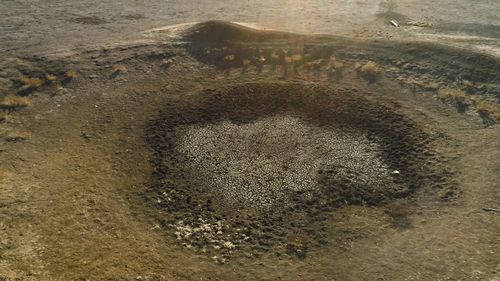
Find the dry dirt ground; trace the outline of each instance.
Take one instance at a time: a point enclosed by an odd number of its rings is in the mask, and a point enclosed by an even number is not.
[[[500,281],[500,215],[482,208],[500,208],[500,128],[496,123],[500,96],[499,59],[492,55],[430,43],[408,43],[407,29],[389,38],[378,30],[392,30],[382,24],[375,30],[359,25],[358,39],[330,36],[302,36],[253,30],[218,21],[195,26],[172,38],[172,27],[143,35],[121,35],[127,20],[146,21],[148,16],[125,11],[121,26],[105,12],[110,9],[94,5],[96,14],[68,16],[67,25],[36,37],[35,23],[25,30],[30,39],[22,40],[14,32],[1,32],[10,39],[2,47],[2,97],[11,94],[26,97],[34,104],[26,108],[4,109],[0,132],[0,280],[477,280]],[[378,12],[381,7],[391,18],[399,15],[401,8],[421,10],[418,5],[360,3]],[[197,10],[184,3],[187,13],[208,12],[192,16],[193,21],[211,17],[216,1]],[[13,1],[0,11],[19,15],[14,9],[37,8],[37,2]],[[107,44],[73,49],[90,36]],[[457,89],[465,96],[443,96],[441,89]],[[45,29],[48,19],[62,22],[62,18],[41,16],[39,28]],[[153,27],[165,22],[163,16],[143,24]],[[499,24],[490,11],[483,23]],[[67,9],[81,11],[91,6],[83,3],[81,9],[69,4]],[[370,60],[376,67],[372,74],[364,67]],[[25,80],[21,77],[39,78],[42,85]],[[282,49],[289,52],[282,62],[278,55]],[[471,7],[482,12],[489,9],[479,4]],[[152,1],[149,15],[159,14]],[[83,34],[62,41],[70,32]],[[463,21],[473,24],[475,17],[463,17]],[[51,9],[39,9],[41,13],[52,13]],[[118,30],[113,39],[105,36]],[[110,23],[112,32],[102,27]],[[125,39],[140,40],[125,44]],[[3,20],[20,20],[12,16]]]
[[[97,44],[115,44],[119,42],[141,41],[150,40],[150,30],[164,26],[211,20],[223,20],[235,22],[243,22],[267,28],[310,34],[333,34],[364,37],[379,37],[388,39],[403,38],[414,40],[445,42],[479,50],[499,54],[500,4],[495,0],[484,0],[472,2],[465,0],[443,0],[438,2],[430,0],[337,0],[333,1],[313,0],[266,1],[260,0],[235,1],[219,0],[192,1],[176,0],[167,1],[155,0],[140,3],[134,0],[112,1],[87,0],[77,1],[58,0],[46,1],[19,0],[9,0],[0,2],[0,51],[3,52],[27,55],[89,47],[93,48]],[[387,21],[396,18],[402,26],[398,29],[393,28]],[[411,22],[422,22],[432,24],[432,28],[425,26],[407,25]]]

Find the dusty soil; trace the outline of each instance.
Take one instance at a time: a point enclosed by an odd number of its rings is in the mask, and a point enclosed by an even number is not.
[[[495,54],[500,55],[499,35],[500,19],[499,13],[500,5],[496,0],[485,0],[472,3],[466,0],[443,0],[438,2],[429,0],[361,0],[354,1],[338,0],[334,1],[312,0],[268,1],[257,0],[241,1],[224,1],[216,0],[194,1],[176,0],[168,1],[154,0],[138,3],[132,0],[114,1],[84,0],[77,1],[55,0],[47,2],[20,0],[12,0],[0,2],[0,52],[22,55],[68,51],[75,49],[94,48],[96,44],[103,45],[114,45],[130,41],[144,42],[151,41],[151,33],[155,33],[164,26],[212,20],[223,20],[235,22],[243,22],[262,27],[308,34],[330,34],[391,39],[408,39],[412,41],[437,41]],[[432,28],[408,25],[409,22],[422,22],[432,24]],[[402,26],[398,30],[389,24],[388,19],[397,19]]]
[[[498,72],[500,61],[493,56],[441,45],[390,40],[366,40],[329,36],[299,36],[287,33],[261,32],[222,22],[211,22],[193,27],[173,41],[161,40],[33,56],[11,57],[2,61],[2,77],[7,80],[5,91],[31,98],[33,106],[9,111],[1,124],[0,209],[0,280],[484,280],[500,280],[499,214],[482,211],[482,207],[499,208],[500,128],[492,116],[476,113],[475,102],[459,113],[453,104],[445,104],[436,98],[439,88],[458,88],[471,97],[497,104],[499,96]],[[273,53],[284,50],[300,57],[298,61],[273,61]],[[366,77],[359,66],[373,60],[378,67],[377,76]],[[45,81],[41,87],[22,86],[21,76],[37,77]],[[79,18],[74,24],[105,24],[95,18]],[[283,177],[269,179],[271,189],[263,188],[264,175]],[[262,209],[255,203],[276,200]],[[326,62],[334,56],[333,68]]]

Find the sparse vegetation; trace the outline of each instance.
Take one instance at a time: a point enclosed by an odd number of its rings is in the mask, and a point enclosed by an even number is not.
[[[333,79],[339,79],[342,77],[342,73],[344,69],[344,64],[336,59],[336,58],[332,56],[329,61],[327,69],[328,71],[328,76],[330,80]]]
[[[23,141],[29,138],[31,134],[28,132],[15,130],[8,133],[4,136],[4,139],[9,142],[18,142]]]
[[[161,64],[161,68],[162,67],[166,68],[171,66],[173,64],[174,60],[171,58],[167,59],[162,60]]]
[[[500,120],[500,107],[496,104],[486,101],[482,100],[484,101],[480,101],[476,102],[476,110],[480,116],[484,118],[488,118],[495,122]]]
[[[467,95],[462,91],[458,89],[440,89],[438,93],[438,98],[442,101],[448,103],[462,103],[466,102]]]
[[[10,110],[8,111],[18,108],[27,107],[32,105],[32,104],[31,100],[25,97],[18,96],[14,95],[9,95],[4,98],[0,103],[0,108],[4,110]]]
[[[227,61],[233,61],[235,59],[235,55],[228,55],[224,57],[224,60]]]
[[[331,69],[338,70],[342,70],[344,68],[344,64],[342,62],[336,61],[331,61],[329,65],[330,70]]]
[[[302,54],[295,54],[291,56],[291,61],[294,62],[299,62],[303,61],[303,57]]]
[[[124,65],[122,64],[118,64],[113,67],[113,74],[116,75],[126,73],[128,72],[128,68]]]
[[[433,28],[433,24],[431,22],[421,21],[410,21],[406,23],[407,25],[420,27],[427,28]]]
[[[56,75],[48,74],[47,74],[46,73],[45,78],[48,82],[49,83],[53,83],[57,80],[57,76]]]
[[[43,84],[44,83],[42,79],[34,77],[21,77],[20,80],[19,80],[22,85],[27,86],[30,88],[35,89],[40,88]]]
[[[376,81],[380,75],[380,72],[379,67],[375,62],[371,61],[370,61],[365,64],[361,66],[359,66],[356,70],[359,75],[363,78],[372,83]]]
[[[440,89],[438,92],[438,99],[445,103],[451,104],[455,105],[457,109],[460,113],[464,113],[469,107],[470,103],[466,93],[461,90],[457,89]]]
[[[460,111],[464,111],[466,109],[470,106],[474,107],[476,111],[487,125],[490,125],[500,121],[500,106],[496,103],[480,99],[476,97],[472,97],[468,95],[463,91],[458,89],[441,89],[438,93],[438,99],[446,103],[455,104]]]
[[[71,69],[69,70],[67,70],[64,74],[64,78],[63,82],[66,83],[67,83],[74,79],[78,77],[78,74],[75,70]]]

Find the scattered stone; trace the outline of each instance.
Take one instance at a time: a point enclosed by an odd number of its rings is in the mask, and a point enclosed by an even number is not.
[[[173,66],[174,60],[175,59],[170,58],[162,60],[161,64],[159,65],[164,68],[169,68],[172,64]]]

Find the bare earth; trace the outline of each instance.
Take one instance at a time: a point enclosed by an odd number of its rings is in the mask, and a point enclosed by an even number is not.
[[[500,119],[478,109],[482,102],[500,106],[500,4],[493,0],[472,4],[467,1],[293,1],[168,1],[1,1],[0,5],[0,101],[10,95],[27,97],[33,105],[12,110],[2,106],[0,126],[0,280],[442,280],[473,280],[500,281],[500,212],[484,212],[483,208],[500,209]],[[212,22],[189,29],[193,23],[217,19],[240,22],[248,26],[310,34],[343,35],[307,37],[262,32],[222,22]],[[280,49],[299,50],[301,64],[271,65],[272,53]],[[369,61],[377,63],[379,73],[373,81],[358,69]],[[460,89],[465,100],[445,101],[440,94],[442,89]],[[260,71],[258,61],[246,62],[246,55],[260,48],[267,61]],[[40,77],[42,85],[28,86],[21,77]],[[336,61],[332,79],[325,61],[333,56]],[[202,41],[204,33],[221,35],[215,42]],[[397,29],[387,22],[394,18],[403,25]],[[432,27],[414,26],[411,22],[432,23]]]

